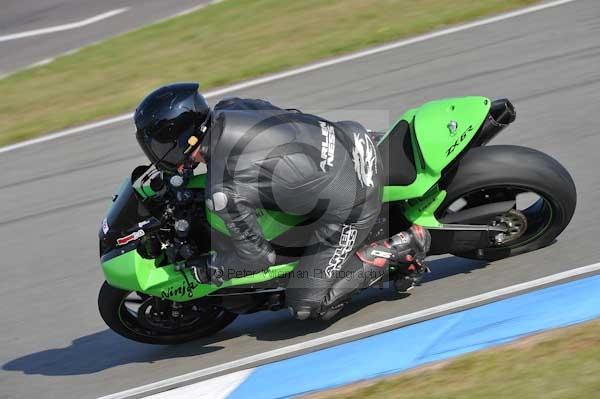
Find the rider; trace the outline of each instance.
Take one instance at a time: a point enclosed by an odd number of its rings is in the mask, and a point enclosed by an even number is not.
[[[257,209],[270,209],[311,217],[310,236],[306,236],[303,255],[286,288],[286,304],[297,319],[333,317],[354,292],[378,282],[390,263],[404,263],[419,277],[425,269],[422,263],[430,243],[429,233],[420,226],[415,226],[388,239],[364,244],[380,212],[383,183],[382,163],[369,132],[361,125],[353,121],[332,122],[317,116],[279,108],[264,100],[232,98],[221,101],[211,110],[195,83],[179,83],[160,88],[148,95],[135,111],[136,136],[144,152],[158,168],[176,173],[192,169],[202,162],[207,165],[206,206],[224,220],[234,251],[220,251],[209,263],[211,282],[218,284],[231,277],[231,270],[253,273],[263,271],[276,262],[276,253],[269,241],[265,238],[257,220]],[[202,282],[207,269],[193,266],[194,277]],[[225,241],[225,236],[213,237],[217,241]]]

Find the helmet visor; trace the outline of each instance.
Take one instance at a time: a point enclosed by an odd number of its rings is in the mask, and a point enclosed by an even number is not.
[[[187,150],[190,146],[188,142],[189,138],[193,135],[196,129],[193,125],[179,134],[177,138],[173,141],[160,141],[152,138],[149,143],[149,149],[154,156],[157,167],[174,170],[185,161],[186,157],[190,151]]]
[[[149,153],[151,160],[155,163],[158,168],[174,170],[185,161],[187,155],[191,152],[190,145],[190,136],[199,134],[193,112],[187,112],[174,119],[161,121],[152,127],[150,134],[141,135],[145,137],[145,145]]]

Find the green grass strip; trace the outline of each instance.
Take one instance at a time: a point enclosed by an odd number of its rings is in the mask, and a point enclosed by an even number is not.
[[[588,323],[533,336],[509,345],[464,356],[459,358],[374,382],[369,382],[308,396],[307,399],[331,399],[335,398],[356,399],[504,399],[508,398],[523,399],[579,399],[600,397],[600,320]]]
[[[531,4],[536,0],[418,0],[226,0],[193,13],[151,25],[85,48],[73,54],[60,57],[49,64],[22,71],[0,80],[0,145],[10,143],[86,122],[101,119],[132,110],[145,94],[157,86],[176,81],[199,81],[204,90],[251,78],[393,40],[422,33],[479,17]]]

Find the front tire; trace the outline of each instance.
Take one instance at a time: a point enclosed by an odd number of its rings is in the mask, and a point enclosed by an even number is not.
[[[112,330],[124,337],[141,343],[164,345],[179,344],[214,334],[227,326],[235,320],[238,315],[221,308],[207,306],[204,308],[194,305],[197,309],[178,328],[174,326],[170,328],[145,321],[145,312],[151,313],[150,302],[156,299],[155,298],[137,294],[137,298],[129,299],[137,293],[114,288],[105,281],[100,290],[98,298],[98,306],[101,317]],[[145,309],[142,315],[128,308],[127,301],[139,305],[138,310]],[[167,300],[167,305],[173,303]]]
[[[569,173],[558,161],[539,151],[525,147],[505,145],[478,147],[470,150],[461,161],[456,172],[446,190],[447,196],[435,215],[442,221],[450,211],[451,206],[464,198],[468,208],[470,195],[476,197],[479,206],[486,201],[493,202],[493,197],[504,191],[509,193],[532,192],[541,199],[521,214],[531,218],[528,228],[528,234],[521,239],[510,243],[472,251],[452,254],[463,257],[490,260],[495,260],[536,250],[551,244],[570,222],[576,207],[576,190],[575,185]],[[534,214],[534,205],[539,212]]]

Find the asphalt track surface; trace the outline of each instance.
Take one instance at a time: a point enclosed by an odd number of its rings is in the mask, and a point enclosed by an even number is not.
[[[580,0],[562,6],[457,33],[380,54],[240,91],[238,95],[267,98],[279,105],[326,113],[330,117],[354,117],[373,128],[381,129],[404,110],[434,98],[475,94],[512,99],[518,110],[517,122],[493,142],[530,146],[551,154],[570,170],[578,188],[579,205],[572,222],[554,245],[535,252],[490,264],[451,257],[432,261],[430,278],[409,297],[400,300],[389,290],[369,290],[345,310],[346,317],[329,324],[291,320],[286,311],[243,316],[221,333],[207,339],[177,347],[156,347],[127,341],[108,330],[97,313],[96,296],[103,279],[97,258],[97,228],[112,194],[128,171],[144,161],[133,137],[131,121],[4,153],[0,158],[0,251],[2,255],[0,347],[0,398],[63,397],[87,398],[108,394],[207,367],[500,288],[596,262],[600,259],[599,232],[600,177],[598,171],[600,91],[600,4],[595,0]]]
[[[208,2],[208,0],[178,0],[174,1],[154,0],[42,0],[2,0],[0,16],[0,36],[57,26],[84,20],[109,11],[124,8],[130,8],[125,12],[81,28],[48,34],[0,42],[0,76],[28,65],[42,61],[120,33],[130,30]]]

